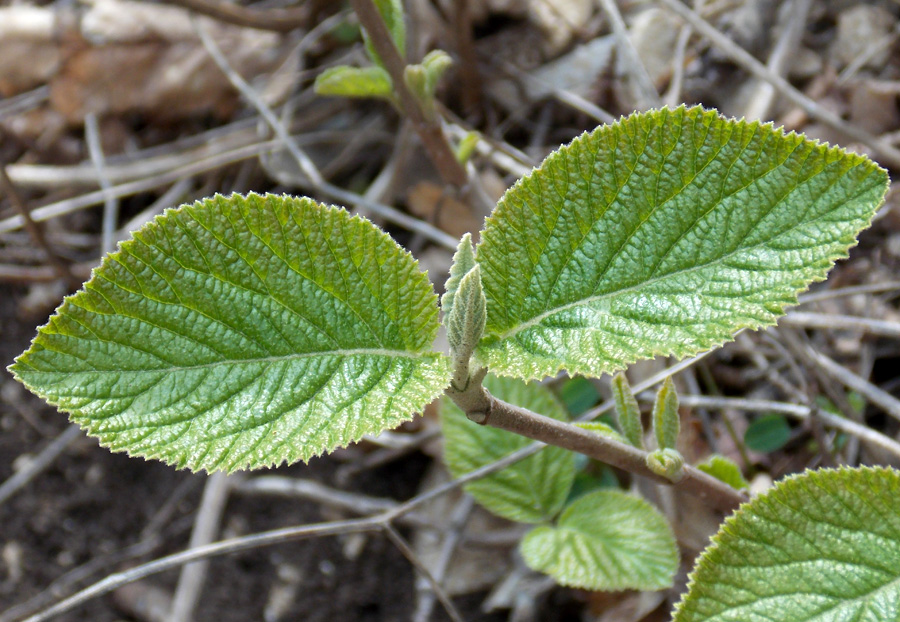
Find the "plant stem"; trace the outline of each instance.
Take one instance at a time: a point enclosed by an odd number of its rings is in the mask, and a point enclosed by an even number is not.
[[[361,24],[366,30],[374,47],[390,76],[402,110],[420,137],[427,152],[444,182],[461,188],[466,185],[468,177],[464,168],[458,161],[446,138],[439,122],[428,120],[416,99],[407,87],[404,77],[405,61],[395,45],[386,25],[372,0],[351,0],[351,4]]]
[[[479,383],[472,382],[465,391],[448,390],[447,394],[468,417],[477,423],[505,430],[545,443],[580,453],[615,467],[660,483],[673,485],[673,482],[652,472],[647,466],[646,459],[648,452],[616,441],[585,429],[538,414],[495,398]],[[730,512],[749,499],[745,494],[693,467],[685,465],[683,478],[675,484],[678,488],[696,496],[715,508],[724,512]]]
[[[268,30],[278,32],[290,32],[299,28],[306,26],[315,10],[313,3],[306,3],[302,6],[285,8],[274,8],[259,10],[242,6],[236,4],[209,0],[161,0],[166,4],[170,4],[196,12],[211,17],[220,21],[248,28]]]

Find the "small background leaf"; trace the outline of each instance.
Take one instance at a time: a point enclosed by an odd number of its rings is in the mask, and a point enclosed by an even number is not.
[[[712,455],[705,461],[696,465],[696,468],[724,482],[730,486],[738,490],[747,489],[749,485],[742,473],[738,465],[726,457],[719,455]]]
[[[548,574],[565,586],[596,590],[614,591],[627,589],[656,590],[670,587],[678,565],[678,554],[674,537],[664,517],[645,500],[617,491],[598,491],[582,496],[565,509],[556,526],[538,526],[526,535],[519,548],[528,567]]]
[[[789,477],[741,508],[737,514],[727,520],[699,560],[686,595],[678,606],[673,622],[836,622],[840,621],[879,622],[900,620],[900,476],[893,469],[864,467],[859,469],[822,470]]]
[[[823,279],[835,260],[844,257],[883,200],[889,182],[885,171],[866,158],[755,122],[728,120],[709,110],[681,108],[636,114],[578,138],[552,155],[505,194],[487,223],[477,250],[488,306],[488,326],[478,354],[494,373],[529,378],[553,377],[560,369],[597,377],[639,359],[662,355],[687,356],[729,340],[738,328],[771,325],[811,282]]]
[[[765,453],[773,452],[782,448],[789,441],[791,433],[790,427],[784,416],[777,414],[769,414],[757,418],[749,425],[744,435],[745,445],[752,450]]]
[[[387,72],[379,66],[374,66],[361,68],[346,66],[338,66],[327,69],[317,76],[314,86],[316,94],[327,96],[334,96],[368,98],[380,98],[392,101],[394,97],[392,82]]]
[[[571,416],[577,417],[584,413],[598,403],[602,397],[596,386],[588,379],[581,376],[575,376],[564,381],[557,390],[558,397],[562,400]]]
[[[497,515],[519,522],[533,523],[549,520],[559,512],[565,502],[571,488],[575,473],[575,453],[556,447],[547,447],[538,453],[495,474],[469,484],[465,488],[480,504]],[[531,443],[526,437],[472,422],[446,397],[442,402],[442,426],[444,437],[444,458],[451,475],[458,477],[497,460]],[[519,380],[487,376],[485,386],[493,395],[508,402],[565,422],[569,418],[550,390],[536,383],[527,384]]]
[[[578,422],[573,424],[583,429],[594,432],[602,436],[627,444],[628,440],[624,437],[614,428],[608,424],[602,421],[591,421],[587,422]]]
[[[441,393],[449,381],[447,358],[430,350],[438,328],[436,297],[428,280],[411,256],[369,221],[307,199],[267,195],[216,197],[164,213],[109,255],[81,291],[67,299],[11,369],[26,386],[67,412],[105,446],[199,470],[251,468],[305,459],[401,423]]]

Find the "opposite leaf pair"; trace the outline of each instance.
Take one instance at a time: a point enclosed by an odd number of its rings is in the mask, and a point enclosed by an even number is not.
[[[309,458],[399,424],[443,392],[452,382],[448,357],[430,350],[438,329],[436,295],[410,255],[369,221],[306,199],[233,195],[209,199],[165,213],[106,258],[80,293],[68,298],[10,370],[27,386],[67,412],[107,446],[198,470],[254,468]],[[484,334],[473,352],[476,364],[500,375],[539,380],[563,370],[594,377],[623,368],[634,360],[660,355],[686,356],[728,340],[737,329],[771,324],[811,281],[822,279],[835,259],[844,256],[885,196],[887,174],[868,159],[757,123],[727,120],[710,110],[682,108],[637,114],[582,136],[550,155],[541,167],[509,189],[487,222],[477,250],[477,271],[485,298]]]

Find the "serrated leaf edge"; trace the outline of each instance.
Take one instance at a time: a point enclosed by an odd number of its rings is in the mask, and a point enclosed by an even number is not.
[[[732,122],[743,123],[757,131],[761,129],[769,130],[779,138],[798,138],[809,143],[812,148],[822,151],[836,150],[853,160],[853,167],[869,164],[873,165],[873,173],[880,171],[887,177],[887,171],[875,162],[862,155],[818,139],[812,139],[793,130],[786,132],[784,126],[775,126],[773,121],[765,122],[725,116],[714,109],[707,109],[700,105],[689,107],[683,104],[675,108],[664,107],[630,115],[621,115],[615,122],[620,123],[638,115],[646,116],[678,112],[716,115],[721,119]],[[707,348],[680,347],[656,351],[656,356],[669,356],[680,358],[716,348],[731,340],[736,332],[745,329],[755,330],[776,324],[779,317],[785,313],[785,307],[796,306],[798,295],[807,290],[811,284],[824,281],[837,260],[846,258],[850,250],[858,244],[858,236],[842,251],[834,253],[824,258],[828,265],[821,275],[816,275],[807,285],[795,288],[792,293],[787,293],[785,302],[772,301],[768,308],[770,319],[764,321],[756,320],[746,321],[738,325],[732,334],[714,337]],[[528,329],[538,325],[547,318],[575,307],[627,293],[672,276],[707,267],[712,264],[700,264],[690,268],[647,280],[633,286],[597,296],[590,296],[546,311],[520,324],[501,333],[486,333],[478,351],[484,351],[483,359],[490,364],[492,357],[488,353],[499,344]],[[515,192],[534,175],[540,172],[547,165],[561,158],[578,143],[597,133],[607,130],[609,124],[581,134],[549,155],[542,163],[520,179],[505,192],[498,205],[503,204],[507,196]],[[537,374],[521,365],[512,372],[494,360],[491,371],[496,375],[522,378],[528,380],[539,379],[565,371],[595,377],[591,370],[580,368],[567,368],[563,362],[545,369],[547,374]],[[624,369],[639,359],[636,355],[623,358],[622,365],[605,368],[602,373],[610,373]],[[483,231],[487,230],[497,219],[496,210],[486,219]],[[752,247],[744,247],[715,259],[717,263],[739,252],[743,252]],[[869,228],[876,212],[876,208],[860,230]],[[889,183],[884,186],[879,205],[883,204],[889,188]],[[486,240],[483,234],[476,252]]]
[[[747,502],[741,504],[737,510],[723,522],[718,531],[710,540],[710,544],[702,551],[694,567],[689,574],[686,588],[673,610],[672,622],[678,622],[678,616],[692,597],[692,591],[695,587],[702,590],[702,583],[699,574],[705,572],[715,572],[716,562],[710,558],[718,554],[719,549],[725,546],[723,538],[728,535],[736,522],[742,520],[744,516],[753,512],[757,503],[762,499],[767,499],[769,495],[782,492],[785,487],[797,485],[797,481],[808,479],[814,484],[823,477],[838,473],[849,473],[849,477],[861,477],[867,474],[890,474],[900,479],[900,474],[897,470],[890,467],[875,466],[848,467],[844,466],[837,468],[807,469],[803,472],[792,474],[777,482],[773,488]]]

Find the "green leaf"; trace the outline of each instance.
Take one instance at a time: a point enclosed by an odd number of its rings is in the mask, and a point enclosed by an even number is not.
[[[566,500],[575,475],[575,454],[559,447],[547,447],[539,452],[497,473],[467,485],[465,489],[483,506],[497,515],[519,522],[534,523],[549,520],[559,512]],[[444,437],[444,460],[451,474],[458,477],[491,463],[531,443],[529,439],[519,435],[472,422],[446,397],[441,403],[442,413],[441,418]],[[536,383],[527,384],[519,380],[488,376],[483,384],[493,395],[508,402],[562,421],[568,420],[565,411],[549,389]]]
[[[169,211],[148,224],[106,258],[80,292],[68,298],[10,369],[26,386],[66,412],[106,446],[197,470],[231,470],[304,460],[400,423],[440,394],[449,381],[447,358],[430,350],[438,328],[436,298],[430,283],[410,255],[369,221],[304,198],[250,195],[219,196]]]
[[[601,421],[590,421],[588,422],[576,422],[574,425],[583,429],[594,432],[600,435],[622,443],[628,443],[627,439],[611,426]]]
[[[640,449],[644,448],[643,436],[644,432],[639,407],[624,373],[620,372],[614,376],[611,384],[614,400],[616,417],[620,429],[631,445]]]
[[[727,520],[699,560],[690,580],[689,591],[678,606],[673,622],[880,622],[900,620],[900,474],[891,468],[867,468],[812,471],[787,478],[745,506]]]
[[[740,490],[749,488],[749,484],[744,477],[738,465],[730,459],[720,455],[712,455],[703,462],[696,465],[696,468],[724,482],[733,488]]]
[[[678,435],[680,431],[680,419],[678,411],[678,402],[677,393],[671,377],[667,377],[657,394],[652,413],[652,423],[658,449],[664,450],[669,449],[675,449]]]
[[[811,141],[758,122],[727,120],[711,110],[681,108],[636,114],[578,138],[549,157],[505,194],[487,224],[477,251],[488,307],[488,324],[479,355],[494,373],[530,378],[553,376],[560,370],[594,376],[624,368],[629,362],[658,355],[688,356],[731,339],[736,330],[771,325],[811,282],[823,279],[835,260],[845,256],[883,201],[888,182],[887,173],[865,157]]]
[[[459,243],[453,257],[448,279],[445,284],[445,292],[441,298],[441,306],[445,317],[449,317],[453,312],[453,303],[463,277],[476,266],[474,247],[471,240],[471,233],[464,234]]]
[[[394,98],[392,83],[389,75],[383,68],[376,66],[361,68],[346,66],[338,66],[327,69],[318,75],[315,81],[314,90],[318,95],[360,98],[381,98],[392,102]]]
[[[565,509],[556,526],[539,526],[530,531],[521,542],[520,549],[526,564],[533,569],[547,573],[563,586],[595,590],[613,591],[629,589],[656,590],[671,587],[678,564],[677,546],[666,519],[645,500],[617,491],[599,491],[582,496]]]
[[[785,446],[790,439],[791,429],[785,417],[779,414],[770,414],[759,417],[750,424],[744,434],[744,442],[749,449],[760,452],[767,453],[776,451]]]
[[[481,136],[478,132],[470,131],[464,135],[455,149],[455,155],[457,160],[462,164],[466,164],[474,154],[478,144],[481,140]]]
[[[425,57],[421,64],[407,65],[404,69],[404,80],[411,93],[416,97],[426,118],[433,119],[435,115],[434,99],[438,83],[443,74],[452,64],[452,59],[447,53],[440,50],[434,50]]]
[[[461,279],[452,313],[446,319],[449,343],[452,348],[464,353],[467,359],[472,353],[483,333],[485,321],[485,300],[480,278],[480,269],[477,265]]]
[[[427,77],[426,87],[429,94],[433,98],[440,80],[445,73],[452,65],[453,61],[449,54],[442,50],[436,49],[426,54],[421,63],[426,71]]]
[[[451,357],[453,372],[452,386],[463,391],[470,381],[470,360],[483,334],[486,318],[486,303],[480,277],[480,269],[476,262],[470,234],[466,233],[462,238],[457,248],[441,300]]]

